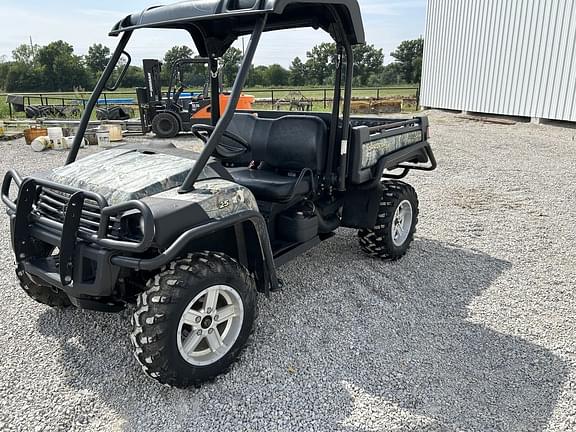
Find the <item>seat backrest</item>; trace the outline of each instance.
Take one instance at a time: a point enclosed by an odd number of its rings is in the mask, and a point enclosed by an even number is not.
[[[283,171],[293,171],[298,172],[305,168],[309,168],[316,173],[324,169],[327,150],[327,127],[324,121],[317,117],[308,115],[288,115],[275,119],[259,118],[253,114],[243,113],[236,113],[230,125],[228,130],[243,137],[250,144],[252,151],[252,159],[265,162],[268,168]]]

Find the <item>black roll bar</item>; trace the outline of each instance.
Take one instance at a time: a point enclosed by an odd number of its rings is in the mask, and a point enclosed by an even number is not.
[[[338,43],[337,45],[336,62],[336,70],[334,90],[333,105],[330,128],[329,144],[326,167],[325,170],[325,176],[328,177],[329,184],[333,184],[333,178],[330,177],[334,170],[334,157],[336,144],[340,110],[342,73],[343,55],[343,50],[342,45]]]
[[[255,52],[267,21],[267,15],[262,15],[256,25],[253,32],[245,55],[231,92],[227,107],[222,117],[217,124],[213,132],[207,142],[203,152],[201,154],[179,190],[179,193],[187,193],[194,190],[194,185],[205,166],[232,120],[235,111],[238,103],[254,57]]]
[[[117,64],[120,58],[124,52],[127,44],[131,37],[133,31],[128,31],[123,34],[119,43],[114,53],[90,97],[83,114],[74,140],[66,161],[66,165],[73,163],[76,159],[93,111],[103,90],[106,86],[108,81],[112,75]]]
[[[343,116],[342,141],[341,146],[346,147],[341,149],[340,165],[339,170],[339,184],[338,191],[346,191],[346,180],[348,165],[348,154],[349,148],[348,143],[349,139],[350,119],[351,102],[353,78],[354,60],[352,47],[347,38],[345,38],[344,47],[346,54],[346,77]]]
[[[211,122],[212,126],[216,126],[220,118],[220,83],[218,66],[218,62],[217,58],[210,57],[209,62],[209,67],[211,90],[210,102],[211,106]]]

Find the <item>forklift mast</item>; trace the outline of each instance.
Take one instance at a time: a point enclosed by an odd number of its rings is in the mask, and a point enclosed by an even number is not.
[[[147,93],[147,99],[149,103],[162,102],[161,72],[161,65],[160,61],[153,59],[143,59],[143,65],[145,77],[145,82]]]

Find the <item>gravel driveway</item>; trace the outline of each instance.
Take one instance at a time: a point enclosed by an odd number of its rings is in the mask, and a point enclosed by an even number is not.
[[[134,359],[129,341],[129,313],[110,315],[74,310],[57,312],[30,301],[16,285],[6,216],[0,221],[0,347],[0,431],[241,431],[347,430],[392,431],[576,431],[576,240],[576,129],[524,124],[506,126],[465,121],[448,114],[431,112],[433,144],[441,167],[434,173],[412,174],[408,179],[420,193],[422,211],[416,243],[407,257],[398,263],[385,263],[362,256],[352,230],[341,230],[336,237],[279,270],[287,285],[282,292],[260,301],[260,320],[249,348],[231,373],[197,390],[183,391],[165,388],[144,376]],[[63,161],[65,155],[55,152],[37,154],[19,143],[1,143],[1,171],[14,167],[25,174],[55,166]]]

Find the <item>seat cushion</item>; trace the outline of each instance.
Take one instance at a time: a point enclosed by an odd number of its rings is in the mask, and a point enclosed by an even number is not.
[[[235,181],[239,184],[248,188],[258,200],[266,201],[281,202],[289,201],[294,196],[302,196],[308,194],[312,191],[310,177],[306,176],[300,183],[296,184],[298,180],[298,176],[290,176],[277,174],[273,172],[265,170],[254,170],[242,168],[230,171]]]
[[[241,161],[247,163],[253,160],[265,162],[274,170],[299,172],[306,167],[316,173],[324,169],[327,152],[328,133],[326,124],[319,117],[308,115],[287,115],[277,118],[260,118],[253,114],[243,113],[236,113],[228,127],[229,131],[243,138],[249,143],[251,151],[244,154]],[[240,165],[239,160],[230,160],[224,162]]]

